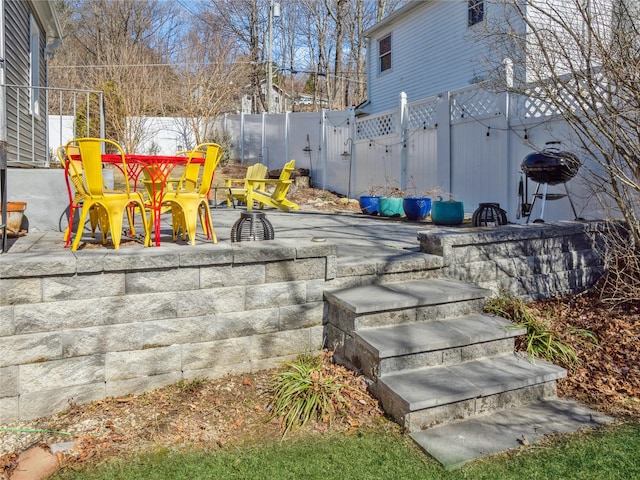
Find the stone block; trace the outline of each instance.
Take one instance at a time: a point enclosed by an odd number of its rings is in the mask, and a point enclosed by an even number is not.
[[[129,324],[106,325],[94,327],[64,330],[60,332],[63,357],[79,357],[97,354],[103,354],[112,351],[120,351],[137,350],[142,348],[146,337],[143,333],[143,323],[131,323]]]
[[[19,395],[18,382],[18,365],[12,366],[0,367],[0,398],[14,397]]]
[[[323,300],[325,287],[326,283],[323,279],[318,279],[316,280],[308,280],[306,283],[306,302],[318,302]]]
[[[324,304],[321,300],[316,302],[299,305],[284,306],[279,308],[280,315],[279,326],[279,330],[289,330],[322,325]]]
[[[91,273],[99,274],[103,272],[103,268],[107,252],[99,249],[87,250],[72,252],[76,260],[76,269],[74,273],[82,272],[86,274]]]
[[[8,278],[2,277],[0,280],[0,305],[5,306],[21,304],[28,304],[42,302],[42,279],[34,277],[20,278]]]
[[[475,414],[480,415],[500,410],[522,406],[539,400],[557,397],[556,381],[552,382],[547,382],[530,386],[523,388],[500,393],[495,395],[480,397],[476,400]]]
[[[155,252],[145,252],[145,255],[140,255],[139,249],[143,248],[141,245],[138,249],[137,245],[136,248],[126,249],[120,249],[117,255],[110,255],[106,256],[103,264],[103,270],[106,272],[127,272],[160,268],[177,268],[179,265],[179,258],[178,253],[161,251]]]
[[[249,359],[253,360],[290,355],[307,352],[309,349],[309,332],[305,329],[298,329],[248,337],[250,341],[249,348]]]
[[[338,270],[337,255],[331,255],[326,258],[326,263],[325,280],[331,280],[337,277],[338,273],[337,274]]]
[[[324,257],[319,258],[313,258],[297,259],[293,261],[272,262],[265,264],[265,277],[267,283],[275,283],[317,279],[324,279],[326,268],[326,261]]]
[[[181,359],[182,347],[179,345],[150,348],[143,350],[123,352],[110,352],[105,355],[104,362],[104,375],[106,382],[111,382],[141,377],[159,375],[177,372],[181,371]]]
[[[476,411],[475,399],[471,399],[465,401],[433,407],[428,409],[412,412],[407,414],[404,419],[405,428],[410,432],[415,432],[433,427],[433,426],[448,423],[452,421],[464,419],[474,415]]]
[[[19,305],[14,306],[14,325],[16,334],[56,331],[70,328],[94,326],[109,323],[109,318],[104,317],[107,312],[112,314],[113,310],[105,310],[105,299],[83,299]]]
[[[87,356],[20,365],[19,378],[21,395],[31,393],[99,383],[105,381],[105,355],[92,355]]]
[[[39,333],[0,337],[0,367],[4,367],[12,365],[18,365],[26,363],[57,359],[61,358],[62,352],[60,333],[56,332],[50,333]]]
[[[198,245],[185,251],[181,249],[179,256],[179,261],[180,267],[199,266],[197,267],[210,266],[215,266],[230,265],[233,261],[233,251],[232,247],[221,244],[216,244],[214,248],[210,248],[211,244],[207,242],[205,245]]]
[[[103,381],[99,383],[58,388],[31,392],[21,395],[19,399],[20,420],[27,420],[49,415],[69,408],[70,404],[77,404],[81,405],[105,398],[105,385]]]
[[[422,254],[414,254],[410,255],[404,252],[401,258],[387,258],[383,261],[378,262],[376,265],[376,271],[377,275],[381,275],[414,271],[423,270],[426,268],[426,256]]]
[[[324,329],[324,343],[323,347],[335,353],[337,357],[342,359],[346,358],[345,352],[345,348],[347,336],[344,331],[337,328],[331,324],[327,324]]]
[[[329,302],[326,311],[325,320],[327,323],[344,332],[349,333],[353,332],[357,327],[356,316],[350,311],[334,303]]]
[[[337,273],[337,277],[347,277],[373,275],[374,277],[377,273],[377,266],[375,262],[367,259],[357,259],[350,261],[342,261],[338,264]]]
[[[250,337],[242,337],[184,345],[182,351],[182,368],[183,372],[207,370],[223,368],[228,365],[232,365],[243,362],[249,362],[251,359],[251,345],[252,341]]]
[[[279,306],[300,304],[306,302],[306,281],[295,282],[273,283],[260,285],[246,286],[246,301],[244,307],[247,310],[252,310],[268,308],[275,308]]]
[[[14,396],[12,397],[0,397],[0,424],[4,425],[16,422],[20,420],[19,411],[19,396]]]
[[[13,335],[15,333],[14,306],[0,306],[0,337]]]
[[[429,352],[425,352],[381,359],[380,364],[380,375],[383,375],[404,370],[408,370],[433,366],[442,365],[443,363],[443,351],[433,351]]]
[[[184,296],[187,292],[166,292],[162,293],[133,294],[117,297],[110,297],[102,299],[98,303],[102,303],[101,307],[105,316],[104,323],[113,324],[136,322],[158,319],[173,318],[178,317],[179,303],[179,299]]]
[[[307,329],[309,332],[309,352],[318,352],[322,350],[324,346],[325,334],[323,326],[312,326]]]
[[[287,260],[293,260],[296,256],[296,249],[292,246],[288,246],[276,240],[265,242],[240,242],[232,244],[233,252],[233,264],[260,263]]]
[[[195,317],[177,318],[149,321],[139,324],[142,328],[143,334],[142,338],[144,341],[137,349],[150,346],[164,346],[176,344],[184,344],[211,341],[215,339],[217,330],[218,329],[216,315],[212,314]]]
[[[356,316],[355,323],[356,330],[361,328],[387,326],[409,323],[413,323],[417,321],[416,312],[418,311],[414,308],[406,308],[408,309],[384,311]]]
[[[182,379],[182,371],[171,372],[171,373],[138,377],[130,379],[110,381],[106,382],[105,391],[107,397],[125,396],[131,394],[138,394],[150,391],[169,385],[177,383]]]
[[[245,308],[245,287],[240,286],[236,287],[215,288],[205,289],[183,292],[177,296],[176,304],[177,308],[177,315],[180,317],[188,317],[238,311],[243,311]]]
[[[458,317],[475,313],[482,311],[485,301],[484,297],[479,299],[476,299],[456,302],[452,303],[445,303],[420,307],[416,311],[416,321],[425,321],[440,320],[444,318]]]
[[[8,258],[4,258],[0,265],[0,279],[13,279],[33,277],[38,279],[45,271],[49,275],[71,275],[76,273],[76,260],[73,255],[70,255],[66,252],[59,254],[49,254],[45,260],[42,254],[36,253],[23,252],[19,255]]]
[[[200,288],[206,289],[213,288],[250,285],[261,284],[265,282],[265,264],[247,264],[243,265],[205,266],[200,269]]]
[[[338,248],[334,243],[324,241],[300,240],[299,239],[293,240],[281,240],[283,245],[288,245],[293,246],[296,250],[296,258],[300,259],[313,257],[320,258],[332,256],[336,256]]]
[[[277,332],[279,327],[279,319],[280,313],[277,307],[258,310],[221,313],[216,315],[216,319],[215,340],[239,337],[245,337],[259,334]]]
[[[69,276],[44,277],[42,280],[43,301],[48,302],[62,300],[85,299],[124,295],[125,291],[124,273],[105,273],[103,274],[84,274]]]
[[[200,270],[196,267],[190,267],[188,268],[180,268],[127,272],[125,276],[126,290],[126,294],[142,294],[164,292],[170,292],[199,289],[200,283]]]

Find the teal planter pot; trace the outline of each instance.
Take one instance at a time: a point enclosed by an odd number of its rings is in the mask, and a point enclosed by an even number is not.
[[[403,199],[403,209],[408,220],[413,221],[421,221],[426,219],[431,209],[432,202],[430,198],[426,197],[407,197]]]
[[[359,205],[363,214],[370,215],[378,215],[379,211],[379,204],[380,196],[359,196]]]
[[[387,217],[399,217],[404,215],[403,198],[389,197],[381,197],[379,201],[379,215]]]
[[[432,206],[431,217],[432,222],[437,225],[459,225],[463,223],[464,219],[464,207],[462,202],[452,201],[440,201],[442,200],[433,202]]]

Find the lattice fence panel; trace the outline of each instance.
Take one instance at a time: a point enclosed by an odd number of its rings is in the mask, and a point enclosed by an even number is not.
[[[436,124],[435,120],[439,99],[433,99],[428,101],[414,104],[407,105],[407,126],[408,130],[414,130],[423,128],[432,127]]]
[[[397,134],[398,114],[396,113],[389,113],[372,116],[361,120],[356,120],[356,140],[362,140],[394,135]]]
[[[484,89],[475,86],[471,88],[455,92],[451,97],[451,108],[450,115],[451,121],[458,121],[468,119],[477,119],[500,115],[502,114],[501,107],[501,102],[498,101],[498,96]]]
[[[581,79],[578,83],[572,82],[565,84],[561,84],[552,92],[548,92],[546,88],[542,87],[535,87],[530,90],[522,102],[525,118],[537,118],[560,114],[561,113],[559,105],[563,105],[566,110],[574,112],[581,111],[586,111],[603,107],[602,101],[612,92],[608,91],[606,83],[602,77],[598,76],[595,80]],[[556,99],[553,103],[549,99],[550,94]]]

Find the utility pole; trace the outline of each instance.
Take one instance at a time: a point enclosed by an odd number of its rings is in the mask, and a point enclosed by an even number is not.
[[[272,66],[273,29],[273,18],[278,18],[280,15],[280,3],[270,0],[268,24],[268,47],[267,85],[266,89],[267,113],[273,113],[272,91],[273,89]]]

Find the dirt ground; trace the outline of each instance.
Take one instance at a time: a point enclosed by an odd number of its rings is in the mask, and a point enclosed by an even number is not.
[[[38,444],[49,444],[72,441],[77,442],[72,454],[60,457],[64,466],[73,468],[86,462],[98,462],[133,452],[167,447],[172,449],[189,448],[221,449],[246,443],[279,441],[282,431],[278,419],[270,419],[269,407],[275,369],[250,374],[232,375],[218,379],[184,382],[147,393],[100,400],[88,405],[71,405],[67,411],[49,417],[7,426],[0,433],[0,445],[3,436],[19,436],[16,443],[20,450]],[[549,327],[575,348],[582,364],[569,369],[568,376],[558,382],[560,395],[575,398],[598,410],[620,418],[640,418],[640,301],[624,305],[611,305],[600,301],[596,292],[552,299],[531,304],[535,309],[549,319]],[[325,372],[350,387],[343,391],[349,401],[349,407],[330,419],[320,419],[288,435],[323,435],[335,433],[352,433],[363,427],[384,422],[384,414],[376,400],[369,395],[364,378],[333,363],[328,352],[325,356]],[[343,203],[339,197],[328,192],[311,189],[300,189],[290,197],[304,208],[315,208],[329,211],[345,208],[358,210],[357,205]],[[0,478],[14,466],[17,451],[0,456]],[[576,328],[588,329],[598,338],[598,344],[590,343],[573,333]],[[50,432],[23,432],[19,430],[46,430]],[[228,176],[235,177],[238,172],[227,172]]]

